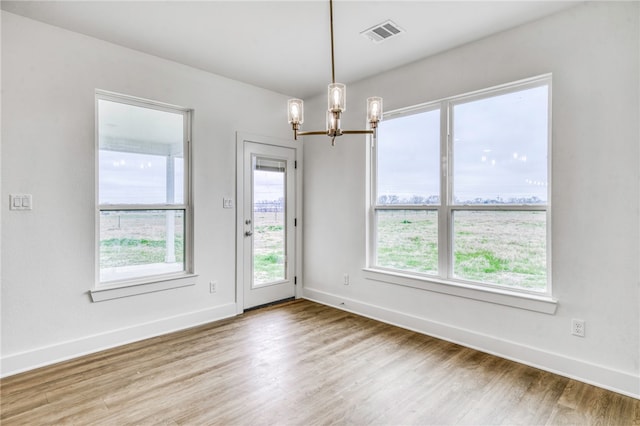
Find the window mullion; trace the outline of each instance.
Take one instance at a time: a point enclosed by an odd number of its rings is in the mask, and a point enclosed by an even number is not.
[[[194,272],[194,242],[195,230],[193,216],[193,174],[191,173],[193,160],[192,155],[192,129],[191,124],[192,114],[185,111],[183,115],[184,117],[184,125],[183,142],[185,151],[184,155],[185,169],[186,172],[183,184],[184,194],[183,201],[187,204],[184,206],[185,216],[185,237],[186,239],[184,247],[185,255],[185,271]]]
[[[370,201],[367,213],[369,216],[369,229],[368,254],[367,260],[370,266],[376,266],[378,262],[378,245],[377,241],[378,237],[378,217],[376,207],[378,203],[378,187],[377,180],[378,168],[377,159],[378,143],[374,144],[374,140],[372,137],[370,148],[370,158],[371,162],[370,173],[370,182],[369,195]]]
[[[450,155],[449,144],[451,130],[450,125],[449,113],[450,109],[448,102],[444,101],[440,106],[440,185],[440,207],[438,217],[438,246],[439,276],[447,278],[450,276],[450,254],[451,250],[450,215],[450,194],[451,192],[449,184]]]

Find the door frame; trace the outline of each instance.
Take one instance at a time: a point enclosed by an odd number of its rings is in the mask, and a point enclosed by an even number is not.
[[[295,260],[294,274],[296,281],[294,288],[295,299],[301,298],[303,294],[302,259],[303,235],[302,236],[303,216],[302,190],[303,184],[303,143],[299,141],[269,137],[243,132],[236,132],[236,242],[236,313],[241,315],[244,311],[244,240],[244,190],[245,184],[244,179],[245,173],[244,154],[245,142],[289,148],[294,150],[294,159],[297,165],[295,172],[295,216],[297,223],[295,230],[295,246],[293,252]]]

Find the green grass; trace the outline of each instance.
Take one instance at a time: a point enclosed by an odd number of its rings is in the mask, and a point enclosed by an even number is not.
[[[165,262],[166,248],[166,240],[157,240],[122,238],[120,239],[115,238],[111,239],[100,241],[100,251],[101,267],[104,268],[139,265],[159,263]],[[176,262],[182,262],[184,250],[183,241],[182,237],[176,237],[175,244]]]
[[[254,284],[258,285],[278,281],[285,279],[286,275],[284,257],[285,259],[285,245],[284,216],[281,212],[277,213],[271,212],[256,212],[254,215],[254,221],[253,274]]]
[[[378,216],[378,262],[378,266],[415,272],[431,274],[437,274],[438,260],[437,243],[437,214],[433,212],[407,211],[395,211],[393,212],[380,212]]]
[[[453,254],[454,277],[462,279],[535,290],[543,290],[546,285],[546,214],[542,212],[514,212],[464,211],[454,213]],[[421,211],[380,211],[378,215],[377,266],[442,276],[446,273],[438,274],[438,254],[437,213]]]
[[[117,212],[113,213],[103,213],[101,217],[100,262],[100,269],[160,263],[164,263],[166,254],[166,214],[162,212]],[[183,262],[184,254],[183,220],[181,214],[176,216],[174,247],[177,263]]]
[[[154,212],[118,212],[102,213],[101,218],[100,262],[101,269],[149,264],[164,263],[166,254],[166,213],[156,211]],[[254,231],[254,283],[262,284],[285,279],[285,259],[283,213],[256,213]],[[182,215],[176,215],[175,253],[177,262],[183,262],[184,254],[183,220]]]
[[[466,211],[455,213],[453,250],[454,276],[462,279],[537,290],[545,289],[546,283],[546,216],[544,212],[493,212]],[[382,211],[378,213],[377,244],[377,266],[433,275],[438,275],[438,234],[437,213],[432,211]],[[159,263],[164,263],[166,239],[164,232],[166,219],[164,213],[143,214],[135,213],[107,214],[101,217],[100,261],[102,268]],[[254,232],[254,283],[262,284],[285,279],[285,259],[284,232],[281,213],[277,218],[273,213],[256,213]],[[176,235],[175,242],[176,262],[183,262],[184,256],[183,218],[176,216]]]
[[[485,274],[491,274],[499,272],[504,272],[508,270],[508,260],[497,258],[491,251],[483,250],[474,252],[455,252],[456,265],[462,266],[462,269],[467,273],[473,273],[477,271],[480,271]]]
[[[263,233],[274,232],[279,232],[283,231],[283,225],[258,225],[254,227],[255,232]],[[266,219],[264,214],[258,218],[264,220]]]
[[[284,266],[283,257],[274,253],[269,254],[254,254],[254,278],[257,283],[266,283],[284,279]]]
[[[154,240],[142,239],[120,238],[113,238],[101,241],[101,246],[106,248],[107,247],[119,247],[119,248],[136,246],[143,247],[160,247],[164,248],[166,244],[166,240]]]

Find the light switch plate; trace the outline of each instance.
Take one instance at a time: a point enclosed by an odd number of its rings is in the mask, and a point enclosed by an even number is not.
[[[233,200],[230,198],[223,198],[223,208],[228,209],[234,208],[233,207]]]
[[[10,210],[32,210],[33,203],[32,202],[32,194],[10,194]]]

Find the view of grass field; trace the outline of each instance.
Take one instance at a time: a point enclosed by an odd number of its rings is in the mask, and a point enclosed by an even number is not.
[[[457,211],[453,218],[453,265],[455,278],[485,282],[534,290],[544,290],[546,283],[546,212],[514,211]],[[436,211],[404,210],[378,211],[377,222],[377,266],[438,276],[438,220]],[[164,263],[167,255],[166,240],[166,211],[138,212],[101,212],[100,247],[100,269]],[[283,212],[254,212],[254,284],[259,285],[285,279],[285,237]],[[184,219],[181,212],[175,212],[175,262],[182,263],[184,258]]]
[[[166,211],[128,211],[106,212],[102,211],[100,219],[100,269],[140,265],[164,263],[167,255],[166,240]],[[174,241],[175,253],[175,262],[182,263],[184,258],[184,217],[182,212],[175,212],[175,237]]]
[[[546,286],[546,212],[505,211],[460,211],[454,213],[453,255],[454,259],[454,276],[461,279],[484,282],[535,290],[543,290]],[[402,210],[378,211],[377,231],[378,239],[377,266],[435,275],[438,274],[437,212],[430,211]]]
[[[379,211],[377,218],[377,265],[382,267],[436,275],[438,271],[438,257],[437,212],[431,211],[403,210],[394,210],[392,211]]]
[[[166,213],[162,211],[137,212],[127,211],[102,212],[100,220],[100,269],[106,269],[143,265],[164,264],[167,255],[166,240]],[[285,276],[284,216],[282,212],[254,212],[254,283],[258,285],[283,280]],[[174,242],[176,263],[182,263],[184,258],[184,219],[181,212],[175,212],[175,235]]]
[[[284,220],[284,213],[276,211],[274,212],[254,212],[254,251],[253,255],[254,269],[254,284],[259,285],[281,280],[285,279],[285,243]]]

